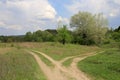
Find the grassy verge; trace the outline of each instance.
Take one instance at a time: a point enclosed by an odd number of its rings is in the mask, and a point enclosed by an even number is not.
[[[83,71],[86,73],[87,73],[92,76],[94,76],[94,80],[120,80],[120,51],[116,49],[117,50],[115,50],[110,49],[102,53],[95,56],[90,57],[78,63],[78,67]]]
[[[63,45],[59,43],[50,43],[46,42],[48,43],[27,43],[25,44],[24,42],[24,45],[20,44],[20,45],[28,47],[30,49],[37,50],[42,52],[46,54],[56,60],[60,60],[66,57],[70,56],[74,56],[86,53],[91,52],[93,52],[99,49],[98,47],[94,46],[85,46],[79,45],[69,44]]]
[[[39,51],[44,53],[56,60],[58,60],[58,61],[63,59],[64,58],[71,56],[75,56],[79,55],[79,56],[85,53],[86,53],[90,52],[88,53],[93,52],[100,50],[101,49],[95,46],[86,46],[71,44],[62,45],[62,44],[54,42],[46,42],[44,43],[19,43],[21,44],[17,43],[17,45],[18,45],[23,48],[23,47],[26,48]],[[39,54],[38,54],[39,56],[47,65],[52,66],[53,66],[53,64],[43,56]],[[63,63],[63,65],[68,66],[69,66],[72,61],[72,59],[70,59],[68,60]]]
[[[73,58],[71,58],[62,63],[62,65],[67,66],[65,67],[69,67],[73,60]]]
[[[32,55],[28,54],[22,50],[14,48],[9,48],[9,49],[7,52],[5,47],[5,49],[3,48],[2,48],[4,51],[1,52],[1,49],[0,51],[1,55],[0,53],[0,80],[47,80],[46,78],[40,69],[37,63],[33,57]]]

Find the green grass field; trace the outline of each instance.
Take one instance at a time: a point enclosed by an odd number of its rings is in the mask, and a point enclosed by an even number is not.
[[[21,45],[19,46],[26,47],[30,50],[36,50],[42,52],[43,52],[54,59],[59,61],[60,60],[66,57],[73,56],[79,55],[77,56],[79,56],[85,53],[95,52],[100,50],[101,49],[95,46],[84,46],[80,45],[70,44],[63,45],[59,43],[53,43],[47,42],[45,43],[34,43],[30,44],[32,43],[27,43],[23,45],[19,44]],[[42,60],[43,61],[44,61],[47,65],[52,66],[54,65],[48,60],[44,57],[42,56],[38,53],[37,53]],[[72,61],[72,59],[70,59],[66,61],[62,64],[65,66],[69,66]],[[28,46],[29,45],[31,46]]]
[[[56,60],[61,60],[66,57],[72,56],[76,56],[76,55],[80,56],[85,53],[96,52],[98,52],[102,50],[105,50],[105,52],[97,54],[97,55],[90,57],[89,57],[82,61],[78,63],[78,67],[87,74],[90,75],[93,79],[94,80],[120,80],[120,58],[120,50],[113,48],[115,49],[109,49],[106,47],[103,49],[99,48],[95,46],[86,46],[70,44],[66,44],[65,46],[59,43],[45,42],[47,43],[0,43],[0,80],[47,80],[46,77],[41,70],[40,70],[38,65],[33,56],[24,51],[24,49],[32,50],[36,50],[44,53]],[[44,57],[38,53],[36,53],[41,59],[43,61],[49,66],[53,66],[53,64],[48,60]],[[74,58],[71,58],[64,62],[63,63],[64,66],[69,67],[73,59]]]
[[[79,55],[90,52],[94,52],[99,50],[99,48],[95,46],[85,46],[79,45],[75,44],[77,45],[73,44],[69,44],[63,45],[59,43],[40,43],[36,45],[35,44],[37,43],[32,43],[36,46],[32,47],[34,46],[29,47],[31,46],[27,47],[30,49],[37,50],[43,52],[51,57],[56,60],[60,60],[66,57],[70,56],[74,56]],[[25,44],[28,45],[30,44]]]
[[[42,71],[40,70],[38,65],[33,56],[27,53],[23,50],[12,47],[9,47],[8,45],[5,47],[0,47],[0,80],[47,80]]]
[[[79,62],[78,67],[84,71],[84,72],[89,74],[90,75],[95,79],[93,80],[120,80],[120,50],[114,49],[115,50],[110,49],[100,54],[95,55],[97,56],[90,57],[86,59],[81,62]]]

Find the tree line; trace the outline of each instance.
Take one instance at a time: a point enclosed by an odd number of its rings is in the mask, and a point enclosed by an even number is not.
[[[62,44],[69,43],[79,44],[86,45],[91,45],[106,44],[111,42],[112,41],[119,42],[120,40],[120,25],[118,28],[114,29],[109,29],[108,25],[108,21],[107,20],[104,16],[104,15],[100,13],[98,14],[94,14],[87,12],[80,12],[76,14],[71,17],[70,23],[70,27],[74,29],[70,30],[69,30],[67,26],[68,25],[63,25],[60,27],[56,29],[48,29],[43,31],[39,30],[34,32],[28,32],[24,35],[18,36],[0,36],[0,42],[61,42]]]

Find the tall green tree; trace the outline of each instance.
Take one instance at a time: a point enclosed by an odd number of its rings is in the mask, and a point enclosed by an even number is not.
[[[53,35],[49,32],[47,31],[43,31],[39,30],[33,33],[33,35],[34,41],[40,42],[53,41],[52,39]]]
[[[109,33],[112,35],[112,39],[116,41],[116,42],[120,42],[120,25],[119,27],[113,30],[113,32]]]
[[[31,32],[27,32],[25,36],[25,41],[32,41],[32,38],[33,36]]]
[[[38,42],[42,42],[43,41],[42,36],[42,31],[41,30],[37,30],[37,31],[33,33],[33,35],[34,41]]]
[[[43,35],[42,33],[43,37],[42,35],[43,41],[53,41],[53,36],[50,32],[46,31],[43,31]]]
[[[57,29],[58,35],[59,42],[60,40],[64,46],[66,44],[66,42],[70,42],[71,40],[71,36],[68,30],[66,25],[63,25],[63,27],[60,27]]]
[[[117,32],[120,32],[120,26],[113,31]]]
[[[74,15],[73,17],[72,15],[70,22],[70,26],[75,28],[75,32],[79,37],[80,35],[81,42],[82,40],[84,44],[89,44],[87,45],[92,44],[94,43],[97,44],[103,43],[101,42],[104,40],[106,32],[107,32],[108,23],[107,20],[103,15],[104,14],[96,14],[94,15],[88,12],[79,12],[79,13]]]

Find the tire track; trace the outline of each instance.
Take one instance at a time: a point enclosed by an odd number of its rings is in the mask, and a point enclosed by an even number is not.
[[[55,66],[55,68],[53,69],[56,73],[56,71],[63,75],[64,75],[64,77],[68,78],[66,79],[61,79],[64,80],[72,80],[70,79],[75,80],[89,80],[91,79],[87,77],[89,76],[87,76],[81,71],[77,68],[77,63],[82,60],[89,56],[93,55],[93,53],[89,53],[83,56],[78,58],[74,58],[74,59],[70,67],[68,68],[67,68],[63,66],[62,65],[60,61],[56,61],[52,59],[52,58],[47,55],[43,53],[38,51],[32,50],[32,51],[40,54],[45,57],[52,62]],[[68,57],[62,60],[64,60],[64,61],[70,58],[72,58],[72,57]],[[58,79],[53,79],[56,80],[60,80]],[[72,56],[74,57],[76,56]]]

